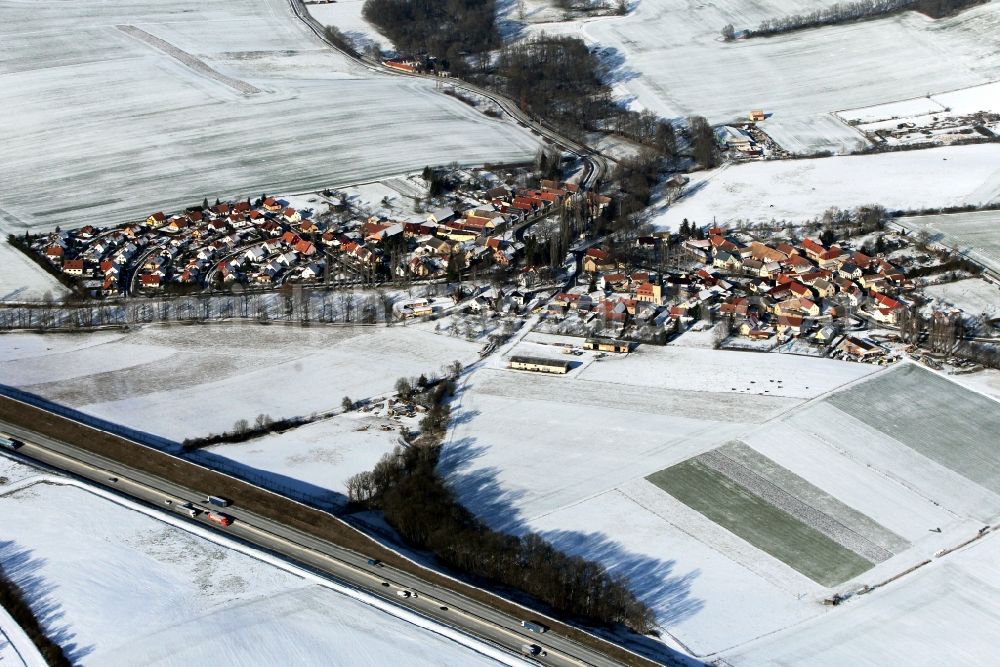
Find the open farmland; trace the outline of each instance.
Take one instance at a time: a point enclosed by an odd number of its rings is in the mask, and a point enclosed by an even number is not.
[[[932,665],[939,664],[972,665],[990,661],[1000,643],[1000,582],[995,564],[1000,556],[1000,535],[992,534],[947,559],[937,561],[883,590],[838,608],[833,612],[726,654],[727,663],[744,667],[771,666],[794,667],[837,667],[848,664],[859,667],[881,667],[885,665]]]
[[[1,381],[110,420],[177,440],[230,429],[236,419],[244,418],[252,422],[258,414],[268,414],[275,419],[338,409],[345,394],[357,400],[390,392],[397,378],[437,372],[446,364],[475,357],[478,345],[417,329],[398,327],[345,328],[265,326],[233,324],[198,326],[152,326],[127,335],[96,334],[58,338],[23,335],[5,336],[5,349],[17,348],[4,363]],[[97,341],[94,345],[79,346],[81,341]]]
[[[346,595],[311,574],[275,560],[258,559],[203,528],[142,512],[132,503],[119,504],[79,486],[27,480],[13,491],[0,487],[0,518],[6,531],[0,543],[0,564],[25,591],[48,633],[65,648],[73,664],[94,665],[289,664],[385,664],[403,660],[407,665],[481,665],[498,663],[472,649],[366,604],[365,598]]]
[[[880,583],[969,539],[1000,516],[1000,494],[993,486],[993,469],[1000,461],[982,434],[998,431],[996,402],[909,363],[876,372],[871,366],[774,354],[729,353],[693,348],[640,346],[638,353],[584,361],[566,376],[545,376],[486,365],[472,373],[454,408],[455,423],[440,464],[463,503],[492,525],[511,531],[536,530],[568,552],[596,559],[632,581],[637,591],[654,609],[664,631],[698,657],[735,655],[776,632],[792,633],[804,623],[820,629],[827,614],[848,614],[853,602],[832,609],[820,603],[829,596]],[[510,351],[539,354],[548,341],[533,333]],[[916,586],[915,597],[926,598],[918,579],[904,578],[891,586]],[[878,409],[886,392],[895,413]],[[879,657],[884,665],[898,649],[888,647]],[[775,396],[760,395],[773,384]]]
[[[701,224],[735,224],[741,221],[760,223],[787,221],[801,223],[817,218],[829,207],[849,208],[876,203],[894,210],[990,203],[1000,199],[1000,144],[980,144],[895,153],[800,160],[759,162],[725,167],[694,176],[688,188],[697,191],[666,209],[653,206],[650,220],[658,227],[676,230],[684,219]]]
[[[974,211],[961,213],[904,217],[896,219],[899,224],[911,230],[926,230],[935,242],[955,247],[962,252],[1000,274],[1000,211]]]
[[[0,149],[5,168],[3,208],[4,232],[121,222],[161,210],[176,210],[209,198],[292,192],[363,181],[422,168],[426,164],[502,162],[530,158],[537,144],[530,134],[510,123],[491,119],[436,91],[432,82],[378,74],[352,64],[318,40],[292,15],[287,0],[241,0],[205,3],[194,0],[50,3],[4,1],[0,5],[5,19],[0,29],[0,74],[6,91]]]
[[[871,568],[873,564],[888,559],[893,554],[875,541],[903,542],[852,511],[815,487],[777,466],[770,460],[739,444],[730,444],[651,475],[646,478],[668,493],[749,542],[825,586],[835,586]],[[882,539],[869,539],[865,534],[872,526]],[[825,512],[817,508],[829,505],[831,511]],[[798,487],[795,495],[786,489]]]
[[[973,8],[955,17],[938,21],[910,12],[879,20],[803,31],[768,38],[722,42],[721,27],[731,23],[738,30],[756,27],[761,20],[808,12],[833,2],[786,1],[691,3],[680,0],[642,0],[627,16],[571,24],[534,26],[539,30],[579,33],[602,50],[615,68],[616,89],[621,97],[668,117],[703,115],[715,124],[745,118],[752,108],[774,113],[762,126],[784,147],[795,152],[853,150],[864,144],[863,136],[830,114],[836,110],[867,106],[986,83],[1000,78],[1000,52],[982,48],[1000,22],[1000,9],[995,3]]]
[[[971,480],[994,493],[1000,494],[1000,448],[995,440],[987,435],[1000,433],[1000,409],[996,401],[964,389],[952,382],[912,364],[905,364],[889,373],[836,394],[828,399],[830,404],[876,429],[890,432],[894,438],[931,460]]]

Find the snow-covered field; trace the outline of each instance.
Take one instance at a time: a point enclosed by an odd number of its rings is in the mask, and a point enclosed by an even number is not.
[[[982,144],[883,154],[741,164],[696,174],[687,188],[698,191],[665,209],[655,205],[651,210],[652,222],[659,227],[677,229],[684,217],[697,224],[782,221],[803,222],[819,217],[830,207],[848,208],[875,203],[890,209],[913,209],[993,202],[1000,198],[1000,144]]]
[[[784,147],[795,152],[856,149],[865,143],[861,135],[831,114],[838,110],[862,107],[990,82],[1000,78],[1000,52],[982,47],[1000,24],[1000,8],[994,3],[968,10],[953,18],[935,22],[913,11],[881,20],[803,31],[767,38],[724,42],[720,35],[723,26],[732,23],[737,30],[755,27],[763,18],[777,18],[834,4],[801,0],[763,0],[750,3],[737,0],[694,4],[683,0],[641,0],[627,16],[579,22],[535,25],[531,30],[578,34],[600,49],[614,67],[613,76],[618,96],[668,117],[703,115],[715,124],[745,118],[752,108],[774,113],[762,126]]]
[[[294,567],[256,557],[208,531],[142,511],[128,503],[121,504],[76,485],[26,482],[22,488],[0,495],[0,523],[4,528],[0,548],[0,563],[25,590],[50,635],[65,648],[74,664],[93,665],[385,665],[498,665],[494,660],[443,636],[382,611]]]
[[[417,170],[428,164],[501,162],[531,158],[538,145],[529,133],[511,123],[493,120],[434,90],[433,82],[380,74],[358,67],[324,45],[292,15],[287,0],[167,1],[32,3],[3,0],[2,8],[0,71],[4,84],[4,121],[0,128],[0,156],[4,164],[3,231],[114,223],[201,202],[203,198],[299,191],[372,180],[378,177]],[[128,25],[167,43],[163,49]]]
[[[950,556],[936,561],[880,591],[849,602],[830,613],[727,654],[729,664],[741,666],[836,667],[849,664],[864,667],[880,667],[884,665],[971,665],[991,662],[1000,638],[1000,582],[996,563],[1000,557],[1000,536],[991,532],[985,538]]]
[[[337,1],[321,4],[308,4],[307,9],[312,16],[323,25],[336,27],[348,37],[359,51],[364,51],[369,45],[374,44],[383,50],[392,50],[392,45],[376,28],[366,21],[362,15],[363,6],[366,0],[335,0]]]
[[[980,278],[972,278],[949,283],[934,285],[924,288],[925,294],[933,298],[932,307],[937,308],[952,306],[960,309],[972,316],[978,316],[985,313],[990,319],[1000,316],[1000,289],[995,285]]]
[[[385,416],[385,410],[378,410],[378,417],[362,411],[353,411],[285,432],[272,434],[243,443],[217,445],[204,450],[213,456],[221,456],[257,470],[264,476],[273,476],[273,483],[286,486],[305,486],[308,494],[317,494],[318,490],[331,491],[346,498],[346,480],[356,473],[372,469],[381,457],[397,445],[401,424],[416,430],[416,420],[403,418],[398,421]]]
[[[995,271],[1000,272],[1000,211],[974,211],[961,213],[906,217],[900,218],[896,221],[903,226],[913,230],[925,229],[931,234],[932,240],[955,248],[961,252],[969,254],[973,259],[989,267]]]
[[[11,245],[3,237],[0,241],[0,301],[38,301],[43,299],[47,293],[57,299],[69,291],[51,275]]]
[[[476,356],[479,345],[412,327],[307,328],[234,323],[202,326],[150,326],[129,334],[46,336],[22,334],[4,336],[0,341],[5,357],[0,380],[103,418],[177,440],[231,429],[235,420],[244,418],[252,422],[261,413],[274,418],[300,416],[339,408],[345,395],[357,400],[387,393],[400,376],[412,377],[435,372],[455,360],[468,361]]]
[[[932,381],[945,405],[970,404],[978,415],[993,404],[910,364],[875,373],[876,367],[785,355],[716,351],[697,348],[640,346],[639,353],[584,362],[564,377],[509,371],[496,362],[474,371],[454,408],[456,421],[440,465],[464,503],[490,523],[510,531],[536,530],[569,552],[597,559],[625,576],[657,612],[662,628],[697,656],[733,655],[776,631],[793,632],[802,622],[816,623],[831,610],[820,603],[826,596],[882,581],[973,536],[980,526],[1000,518],[1000,496],[987,488],[993,478],[969,472],[969,462],[982,455],[969,415],[934,413],[935,430],[947,429],[955,447],[969,447],[956,462],[942,466],[938,450],[918,439],[921,415],[931,415],[918,390]],[[834,588],[826,588],[724,528],[648,481],[645,476],[734,441],[742,441],[778,494],[790,494],[846,526],[853,526],[883,554],[865,571]],[[843,410],[860,400],[870,404],[895,385],[914,409],[900,412],[901,424]],[[510,352],[540,354],[550,341],[533,333]],[[748,411],[741,401],[768,400]],[[699,396],[700,408],[680,395]],[[894,655],[889,649],[880,657],[883,665]],[[767,387],[776,396],[760,396]]]
[[[884,121],[907,121],[916,122],[926,116],[962,116],[979,112],[1000,113],[1000,80],[991,83],[872,106],[863,108],[841,111],[836,114],[847,121],[855,121],[865,124],[872,124]]]

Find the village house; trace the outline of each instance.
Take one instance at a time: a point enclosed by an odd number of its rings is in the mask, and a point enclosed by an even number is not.
[[[591,248],[586,251],[582,263],[584,272],[591,273],[617,268],[615,264],[610,258],[610,254],[600,248]]]
[[[663,290],[661,285],[648,282],[644,282],[635,287],[635,299],[638,301],[652,304],[658,306],[663,305],[664,301],[663,296]]]
[[[82,276],[84,272],[84,259],[66,259],[62,265],[62,271],[68,275],[77,276]]]

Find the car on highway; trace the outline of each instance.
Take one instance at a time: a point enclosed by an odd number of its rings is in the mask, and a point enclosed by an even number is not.
[[[384,567],[384,563],[377,559],[369,559],[368,558],[367,563],[369,566],[378,567]]]
[[[401,590],[397,590],[396,594],[399,596],[404,598],[415,597],[411,591],[404,589],[399,589]]]
[[[0,446],[11,450],[15,450],[22,446],[23,443],[9,435],[10,434],[0,432]]]
[[[542,651],[541,647],[535,644],[523,644],[521,648],[522,653],[526,655],[533,656],[541,655]]]

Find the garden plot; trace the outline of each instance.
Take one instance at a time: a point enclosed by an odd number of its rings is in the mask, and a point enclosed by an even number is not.
[[[1000,537],[993,533],[966,549],[936,561],[878,592],[852,601],[825,615],[725,654],[726,663],[742,667],[764,666],[831,667],[848,664],[862,667],[879,667],[886,665],[979,664],[990,660],[1000,642],[1000,580],[996,563],[1000,555]]]
[[[476,357],[479,345],[417,329],[400,327],[345,328],[243,325],[149,327],[120,338],[103,337],[105,344],[50,355],[46,349],[18,360],[10,373],[19,387],[121,424],[179,440],[231,429],[236,419],[254,420],[258,414],[267,414],[276,419],[338,409],[345,394],[357,400],[390,392],[397,378],[437,372],[454,359],[467,362]],[[153,361],[140,355],[127,366],[133,348],[155,351]],[[17,335],[2,338],[5,347],[35,336]],[[78,356],[89,364],[72,376],[65,370],[74,368]],[[89,375],[101,362],[102,354],[110,371]]]
[[[914,364],[903,364],[878,377],[826,398],[829,404],[878,430],[892,434],[893,438],[931,460],[995,493],[1000,493],[1000,451],[994,438],[988,435],[1000,433],[1000,403],[964,388]]]
[[[897,218],[897,223],[913,231],[925,230],[931,234],[933,241],[953,247],[996,272],[1000,272],[1000,211],[976,211],[970,212]]]
[[[985,314],[990,318],[1000,317],[1000,289],[995,285],[980,278],[971,278],[948,283],[932,285],[924,288],[924,293],[935,300],[930,304],[934,308],[955,307],[974,317]]]
[[[1000,21],[1000,10],[994,5],[973,8],[947,20],[933,21],[912,11],[880,20],[802,31],[768,38],[723,42],[719,32],[731,22],[737,30],[754,27],[763,19],[816,10],[818,3],[769,1],[749,3],[732,0],[694,5],[680,0],[643,0],[627,16],[567,25],[562,32],[576,32],[602,49],[611,64],[618,94],[636,105],[670,117],[705,115],[713,124],[745,119],[751,109],[763,109],[772,115],[762,126],[788,149],[802,151],[855,149],[865,144],[861,135],[829,114],[835,110],[872,105],[990,82],[1000,77],[1000,53],[981,47]]]
[[[702,225],[715,223],[732,225],[744,221],[752,223],[785,221],[801,223],[817,218],[829,207],[849,208],[877,203],[891,210],[903,210],[994,202],[1000,198],[1000,144],[961,145],[916,151],[787,161],[769,161],[728,166],[696,176],[687,187],[697,192],[666,208],[656,204],[651,210],[651,222],[659,228],[677,229],[684,218]]]
[[[0,67],[6,90],[4,123],[0,133],[0,155],[5,163],[4,231],[117,223],[202,202],[202,198],[255,196],[262,192],[298,192],[365,181],[421,169],[426,164],[502,162],[529,160],[538,146],[531,134],[511,123],[489,118],[434,90],[434,83],[409,77],[382,75],[355,65],[322,43],[292,13],[286,0],[237,0],[220,4],[183,0],[105,3],[88,0],[67,5],[6,2],[0,39],[5,45]],[[190,57],[182,59],[116,28],[131,25]],[[225,81],[240,81],[258,92],[243,95]]]
[[[288,664],[303,665],[347,664],[468,665],[493,664],[486,656],[429,630],[383,612],[360,597],[347,596],[319,578],[274,559],[259,559],[207,530],[164,517],[164,522],[129,505],[122,506],[77,486],[37,483],[0,497],[0,521],[5,529],[0,545],[0,563],[25,590],[49,635],[65,647],[73,664],[96,665]]]

